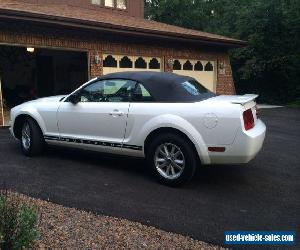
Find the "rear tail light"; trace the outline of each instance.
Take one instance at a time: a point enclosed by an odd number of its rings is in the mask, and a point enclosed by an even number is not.
[[[245,130],[249,130],[253,128],[254,126],[254,119],[253,114],[251,109],[247,109],[249,110],[244,111],[243,115],[244,123]]]

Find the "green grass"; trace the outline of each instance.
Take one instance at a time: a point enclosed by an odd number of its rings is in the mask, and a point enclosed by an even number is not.
[[[290,103],[289,102],[287,106],[290,107],[296,108],[300,108],[300,100],[296,100],[298,101],[294,101]]]

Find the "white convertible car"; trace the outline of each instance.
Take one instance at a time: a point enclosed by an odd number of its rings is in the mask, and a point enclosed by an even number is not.
[[[253,159],[260,150],[264,142],[266,127],[262,121],[257,118],[256,107],[256,95],[232,96],[217,96],[207,90],[199,83],[195,79],[170,73],[140,72],[126,72],[111,74],[91,80],[69,95],[43,98],[28,102],[11,109],[11,132],[20,142],[23,153],[27,156],[33,156],[42,152],[46,144],[80,148],[115,154],[146,158],[149,165],[159,180],[165,184],[175,186],[185,183],[193,177],[197,166],[215,164],[235,164],[246,163]]]

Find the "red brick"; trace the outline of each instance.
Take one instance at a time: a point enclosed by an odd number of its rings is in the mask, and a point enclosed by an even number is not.
[[[99,55],[102,59],[102,55],[110,53],[115,54],[137,55],[146,56],[160,57],[163,62],[164,70],[168,72],[172,71],[168,64],[168,60],[173,58],[178,59],[187,59],[210,60],[225,63],[225,75],[220,74],[219,67],[218,69],[216,90],[218,94],[234,94],[235,91],[228,52],[223,49],[190,44],[176,44],[171,42],[159,41],[151,43],[134,38],[128,39],[117,37],[107,37],[101,34],[88,32],[79,30],[70,30],[62,28],[38,26],[26,24],[17,24],[0,22],[0,43],[11,44],[15,44],[26,47],[27,46],[55,48],[60,48],[81,50],[87,52],[89,57],[89,74],[91,78],[102,74],[102,64],[95,65],[95,55]]]

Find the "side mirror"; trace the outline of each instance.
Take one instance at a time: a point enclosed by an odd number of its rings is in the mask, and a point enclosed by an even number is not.
[[[75,93],[76,94],[74,94],[70,96],[69,95],[68,101],[75,105],[80,102],[80,98],[79,95]]]

